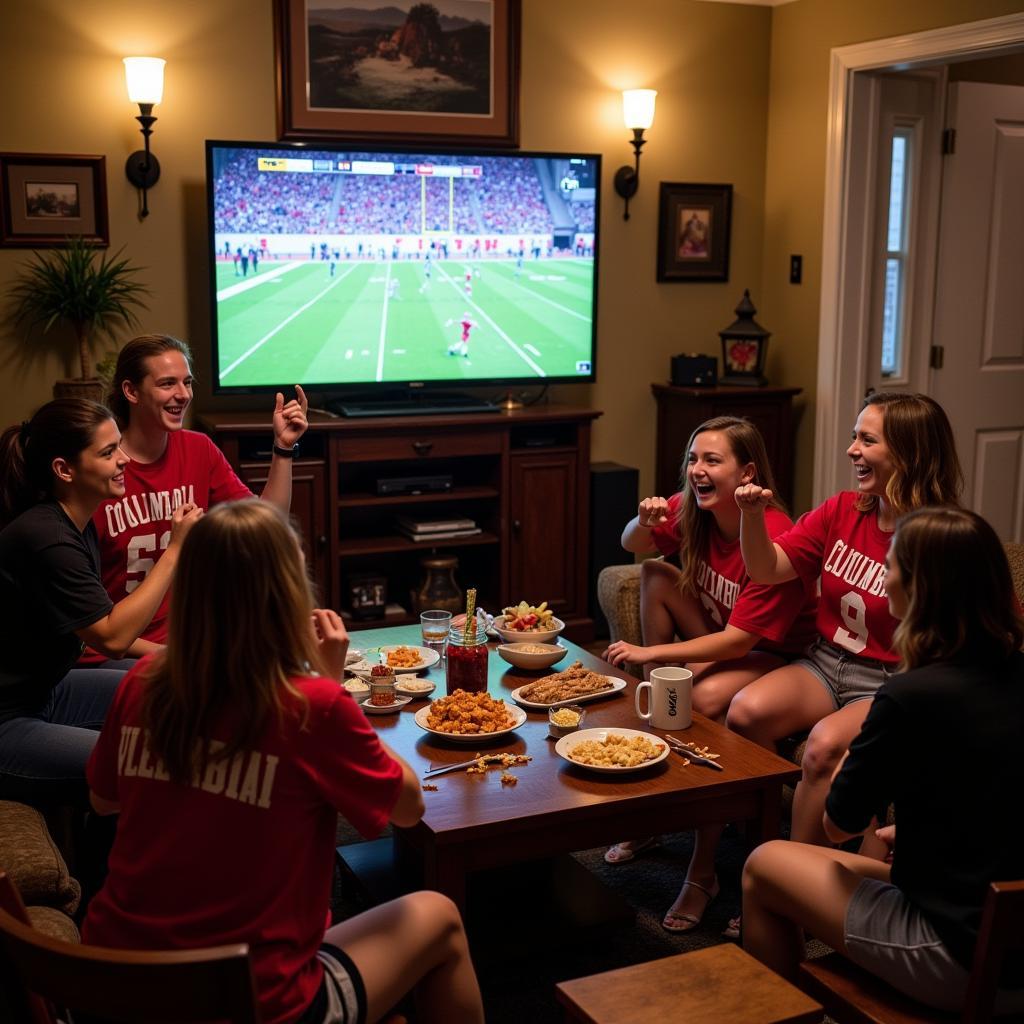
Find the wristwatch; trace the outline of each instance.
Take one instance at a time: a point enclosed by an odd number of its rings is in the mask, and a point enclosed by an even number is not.
[[[299,444],[297,443],[291,448],[284,448],[274,443],[272,448],[273,454],[285,458],[294,459],[298,456],[299,450]]]

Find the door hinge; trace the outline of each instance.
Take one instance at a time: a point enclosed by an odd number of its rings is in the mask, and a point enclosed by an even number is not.
[[[942,369],[944,362],[944,347],[940,345],[932,345],[930,351],[929,367],[933,369]]]
[[[951,128],[943,129],[942,138],[942,155],[950,155],[955,153],[956,143],[956,129]]]

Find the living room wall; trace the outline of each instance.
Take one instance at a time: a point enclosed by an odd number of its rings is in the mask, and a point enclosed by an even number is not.
[[[523,12],[520,139],[523,148],[596,150],[605,154],[600,279],[598,378],[595,386],[554,388],[556,399],[604,409],[594,433],[594,457],[641,467],[643,491],[652,487],[656,414],[649,384],[667,379],[670,354],[693,350],[713,352],[743,290],[761,279],[762,215],[771,11],[767,8],[677,0],[646,0],[638,10],[615,0],[526,0]],[[0,94],[4,108],[2,149],[21,152],[100,154],[106,155],[112,244],[142,265],[153,294],[144,327],[186,336],[197,350],[199,408],[226,407],[210,396],[203,142],[205,138],[269,139],[275,134],[274,61],[271,0],[218,0],[212,3],[159,0],[35,0],[30,4],[4,4],[0,13]],[[656,285],[657,186],[660,181],[733,182],[735,192],[730,283]],[[142,142],[124,89],[121,56],[138,53],[167,59],[165,99],[158,107],[152,146],[162,165],[162,178],[150,194],[151,215],[143,224],[136,219],[136,193],[123,176],[124,159]],[[28,348],[19,332],[0,327],[0,364],[10,385],[5,420],[21,419],[49,397],[50,383],[74,368],[57,353]],[[627,223],[610,184],[615,168],[632,160],[628,131],[622,126],[620,89],[641,86],[659,89],[656,117],[643,158],[640,189]],[[0,249],[0,293],[8,286],[26,252]]]
[[[786,384],[803,387],[806,406],[797,434],[795,507],[806,510],[811,500],[820,287],[826,144],[826,121],[830,52],[833,48],[1020,12],[1024,7],[1021,0],[860,0],[856,4],[838,0],[799,0],[773,9],[765,207],[762,322],[774,332],[772,343]],[[788,284],[789,255],[796,253],[804,255],[804,284],[797,286]],[[857,412],[850,410],[851,426]]]

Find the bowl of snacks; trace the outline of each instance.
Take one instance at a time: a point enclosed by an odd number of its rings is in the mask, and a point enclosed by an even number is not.
[[[538,606],[532,606],[523,601],[519,605],[503,609],[503,615],[494,617],[493,628],[507,644],[522,641],[540,644],[550,643],[564,630],[564,622],[554,617],[546,602]]]
[[[549,709],[549,735],[558,739],[580,729],[586,713],[584,707],[577,705],[567,705]]]
[[[499,645],[496,650],[501,658],[515,667],[528,670],[542,670],[550,667],[562,659],[567,653],[566,649],[556,644],[549,644],[533,642],[515,642]]]

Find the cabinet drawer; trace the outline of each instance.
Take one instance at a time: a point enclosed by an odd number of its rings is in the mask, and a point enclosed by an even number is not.
[[[497,432],[484,431],[475,433],[465,432],[449,433],[417,432],[356,438],[343,438],[340,446],[341,460],[351,462],[392,460],[429,459],[475,455],[500,454],[502,450],[502,435]]]

